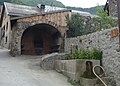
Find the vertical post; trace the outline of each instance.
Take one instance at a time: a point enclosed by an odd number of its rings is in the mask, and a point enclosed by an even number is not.
[[[117,6],[118,18],[118,22],[119,34],[119,50],[120,48],[120,0],[117,0]]]

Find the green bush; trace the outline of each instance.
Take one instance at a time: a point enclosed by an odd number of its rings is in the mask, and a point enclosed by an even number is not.
[[[78,84],[80,83],[74,80],[68,79],[68,82],[73,86],[82,86]]]
[[[77,50],[71,53],[67,54],[66,53],[66,58],[67,60],[72,59],[90,59],[101,60],[102,58],[102,51],[99,49],[93,48],[92,50],[86,49],[88,50],[80,49],[82,50]]]
[[[91,52],[92,56],[92,59],[96,59],[100,60],[102,57],[102,51],[99,49],[93,48]]]

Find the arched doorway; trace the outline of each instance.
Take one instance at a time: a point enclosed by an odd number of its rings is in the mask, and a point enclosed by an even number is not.
[[[43,24],[37,24],[26,29],[23,33],[21,40],[21,54],[32,55],[37,55],[50,53],[55,52],[59,52],[60,50],[60,43],[61,45],[60,41],[61,35],[59,31],[54,27],[48,24],[47,24],[41,23]]]

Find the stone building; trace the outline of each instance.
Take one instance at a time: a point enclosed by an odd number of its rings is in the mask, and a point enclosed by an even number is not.
[[[1,19],[1,12],[2,6],[0,4],[0,21]],[[1,26],[0,28],[1,30]],[[1,32],[0,31],[0,33],[1,33]]]
[[[117,0],[107,0],[106,4],[104,8],[104,10],[108,12],[108,15],[110,15],[114,17],[116,17],[118,15],[117,12]]]
[[[1,29],[0,42],[3,47],[10,49],[12,55],[14,56],[24,54],[32,55],[45,54],[55,52],[63,52],[64,50],[64,42],[66,35],[67,26],[66,21],[66,15],[71,14],[71,10],[69,10],[62,8],[60,9],[53,7],[43,5],[39,5],[36,7],[27,6],[10,3],[5,2],[3,5],[1,16],[0,25],[2,27]]]
[[[1,21],[1,17],[2,5],[0,5],[0,19]]]
[[[0,17],[1,15],[2,6],[0,4]]]

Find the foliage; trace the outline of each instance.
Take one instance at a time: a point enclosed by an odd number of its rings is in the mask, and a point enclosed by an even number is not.
[[[0,4],[3,4],[5,2],[10,2],[10,0],[0,0]]]
[[[96,30],[106,29],[117,26],[117,22],[114,21],[116,20],[112,20],[114,19],[110,16],[108,16],[107,12],[105,12],[101,6],[98,6],[97,9],[97,13],[96,14],[100,17],[95,17],[96,21],[97,21],[96,24]]]
[[[97,12],[96,8],[98,7],[85,8],[77,7],[66,7],[69,9],[81,11],[86,12],[88,12],[92,14],[96,14],[96,10]],[[103,5],[102,7],[104,7]]]
[[[110,29],[108,28],[116,27],[117,25],[117,24],[116,20],[112,18],[113,17],[107,15],[107,11],[106,13],[103,9],[103,7],[98,6],[97,9],[97,16],[98,14],[97,18],[96,16],[92,18],[90,16],[86,17],[84,17],[78,14],[72,14],[71,17],[66,17],[67,19],[67,24],[69,29],[67,33],[67,37],[74,37],[88,34],[98,31],[105,29]]]
[[[89,8],[85,8],[77,7],[68,7],[70,6],[66,7],[69,9],[81,11],[86,12],[90,12],[88,13],[95,14],[96,16],[97,8],[98,6],[93,7]],[[101,6],[103,10],[104,6],[104,5]]]
[[[91,52],[92,57],[91,55],[91,57],[94,59],[101,59],[102,55],[102,51],[99,49],[93,48]]]
[[[67,21],[67,25],[69,29],[67,33],[68,33],[68,37],[73,37],[80,36],[82,33],[83,28],[84,24],[84,22],[80,15],[78,14],[75,14],[71,15],[71,17],[67,16],[66,17]]]
[[[12,1],[9,0],[10,2],[18,4],[23,4],[25,3],[20,0],[10,0]]]
[[[90,51],[89,49],[84,50],[84,49],[74,51],[74,52],[67,54],[66,53],[66,58],[67,60],[72,59],[90,59],[101,60],[102,58],[102,51],[99,49],[94,48]]]
[[[9,2],[14,3],[27,5],[36,6],[39,4],[52,5],[52,6],[65,7],[61,2],[54,0],[0,0],[0,4],[3,4],[3,2]]]
[[[74,80],[68,79],[68,82],[73,86],[80,86],[82,85],[78,85],[80,84]]]

